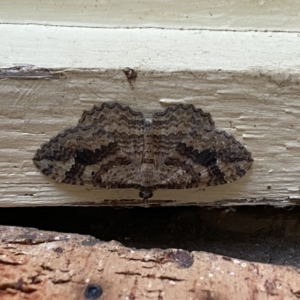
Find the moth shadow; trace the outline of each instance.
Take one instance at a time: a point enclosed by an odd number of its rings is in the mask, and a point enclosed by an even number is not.
[[[145,202],[139,195],[138,189],[108,189],[59,183],[53,180],[47,179],[47,193],[51,198],[51,202],[55,201],[64,205],[99,206],[128,207],[145,207],[168,206],[200,206],[230,204],[242,203],[244,198],[245,200],[249,194],[249,185],[248,173],[246,176],[233,183],[215,186],[209,186],[200,188],[180,189],[159,189],[154,191],[153,196]]]

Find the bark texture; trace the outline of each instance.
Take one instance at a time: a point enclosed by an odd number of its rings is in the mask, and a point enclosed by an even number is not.
[[[6,227],[2,226],[0,230],[2,241],[0,245],[0,299],[10,300],[23,299],[120,299],[191,299],[295,299],[300,298],[300,276],[294,268],[248,262],[204,252],[189,252],[178,249],[163,249],[140,250],[127,248],[115,241],[107,242],[102,242],[90,236],[52,232],[41,231],[31,228]]]

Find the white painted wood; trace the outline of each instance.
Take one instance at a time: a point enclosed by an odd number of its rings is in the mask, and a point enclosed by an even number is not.
[[[0,128],[0,164],[1,168],[0,179],[0,206],[55,205],[87,205],[92,204],[103,205],[131,205],[135,203],[142,205],[136,190],[112,190],[88,189],[84,187],[55,183],[39,173],[35,168],[31,160],[36,149],[45,141],[63,129],[76,123],[83,109],[87,109],[102,101],[118,101],[129,104],[137,110],[157,109],[165,107],[166,98],[170,103],[185,102],[192,103],[211,113],[218,127],[230,132],[251,151],[255,160],[252,170],[244,178],[227,185],[202,189],[180,190],[160,190],[155,192],[149,204],[176,205],[194,204],[198,205],[217,204],[227,205],[242,204],[269,204],[281,206],[294,204],[300,200],[299,181],[300,165],[299,161],[300,145],[299,135],[300,129],[300,94],[299,75],[286,72],[269,74],[257,71],[237,72],[203,71],[169,72],[139,71],[133,90],[128,83],[122,70],[66,71],[60,80],[18,80],[8,79],[0,81]]]
[[[155,28],[198,29],[235,30],[282,31],[293,31],[298,32],[300,25],[299,13],[300,9],[300,3],[296,0],[212,0],[183,1],[179,0],[166,1],[162,0],[143,1],[135,0],[120,1],[116,0],[71,0],[57,1],[37,0],[21,0],[9,1],[1,0],[0,5],[0,17],[1,23],[13,24],[31,24],[92,27],[128,28],[129,27]]]
[[[32,64],[40,67],[68,69],[85,68],[120,69],[130,67],[142,70],[159,70],[165,72],[187,70],[195,71],[202,70],[234,70],[245,71],[251,69],[266,71],[271,70],[279,71],[287,69],[296,70],[300,63],[300,37],[298,33],[266,32],[241,32],[166,30],[152,29],[108,29],[40,26],[34,25],[0,25],[0,32],[1,39],[0,48],[0,67],[10,66],[14,64]]]

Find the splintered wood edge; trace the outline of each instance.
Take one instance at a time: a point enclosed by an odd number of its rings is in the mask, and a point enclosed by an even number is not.
[[[32,228],[8,227],[0,226],[1,239],[0,248],[0,265],[1,269],[0,284],[0,295],[3,300],[10,299],[54,299],[89,299],[83,295],[91,286],[103,291],[102,296],[98,299],[146,299],[150,297],[160,299],[248,299],[256,298],[265,299],[275,295],[277,299],[295,299],[299,297],[300,276],[295,268],[250,262],[204,252],[189,252],[178,249],[157,249],[141,250],[128,248],[115,241],[107,242],[102,242],[90,236],[42,231]]]

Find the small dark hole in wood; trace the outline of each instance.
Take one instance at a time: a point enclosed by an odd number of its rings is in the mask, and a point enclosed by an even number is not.
[[[89,284],[86,288],[84,294],[85,298],[88,299],[98,299],[103,294],[103,290],[101,286],[97,284]]]

